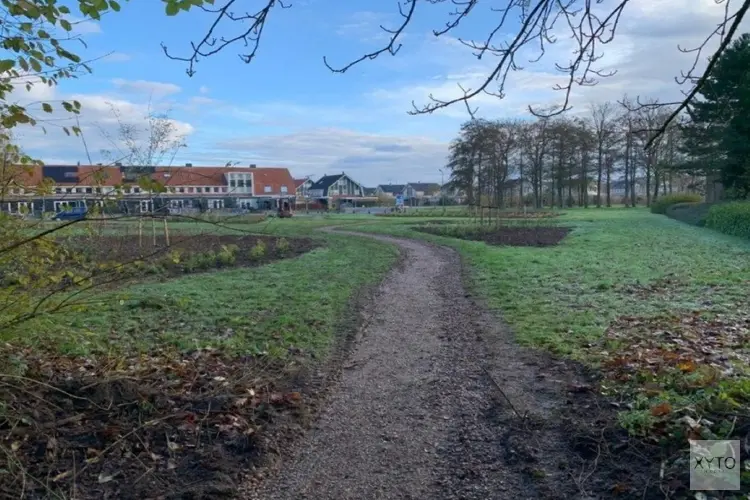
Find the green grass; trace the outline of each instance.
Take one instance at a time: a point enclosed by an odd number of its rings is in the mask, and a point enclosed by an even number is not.
[[[673,220],[648,213],[645,209],[570,210],[560,217],[535,223],[564,225],[575,229],[559,246],[543,248],[513,247],[494,247],[483,243],[423,234],[411,230],[409,226],[422,221],[402,219],[400,224],[382,224],[357,228],[364,231],[387,233],[425,239],[456,247],[470,265],[474,286],[514,329],[519,342],[574,356],[579,356],[581,347],[599,338],[612,320],[621,315],[647,315],[701,307],[705,285],[720,284],[725,286],[712,292],[713,308],[722,309],[722,304],[732,304],[746,292],[743,280],[750,279],[750,244],[702,228],[690,227]],[[647,285],[668,275],[685,284],[679,294],[666,301],[660,297],[647,301],[623,291],[629,285]]]
[[[65,353],[81,355],[110,352],[147,351],[156,347],[173,346],[183,349],[212,346],[234,354],[268,353],[275,356],[282,356],[290,346],[323,355],[331,344],[338,324],[346,315],[349,302],[357,290],[380,279],[396,259],[397,253],[392,246],[371,240],[332,235],[323,237],[328,245],[295,259],[284,260],[258,268],[230,270],[192,275],[158,283],[144,283],[99,296],[96,303],[62,314],[56,314],[24,324],[22,328],[4,335],[4,340],[31,345],[42,345]],[[276,234],[304,234],[298,224],[288,224],[284,219],[272,230]]]

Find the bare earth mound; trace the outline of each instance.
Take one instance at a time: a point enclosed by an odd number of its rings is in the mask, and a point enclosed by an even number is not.
[[[540,226],[536,227],[513,227],[481,228],[454,226],[438,227],[422,226],[414,229],[418,231],[431,234],[475,241],[481,241],[491,245],[502,246],[529,246],[540,247],[557,245],[570,232],[569,228],[551,226],[551,227]]]

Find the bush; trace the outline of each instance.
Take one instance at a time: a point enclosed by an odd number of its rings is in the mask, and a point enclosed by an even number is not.
[[[288,252],[290,248],[290,245],[287,239],[283,238],[279,238],[281,239],[276,240],[275,245],[276,252],[281,255],[282,255]]]
[[[250,260],[259,260],[263,258],[266,254],[266,244],[262,241],[258,241],[250,250],[249,255]]]
[[[652,202],[650,208],[652,213],[659,214],[666,214],[667,208],[678,203],[697,203],[702,201],[702,196],[694,193],[675,193],[673,194],[663,195]]]
[[[729,235],[738,236],[746,238],[750,238],[750,202],[744,202],[739,201],[735,202],[724,203],[711,206],[706,219],[706,227],[710,228]]]

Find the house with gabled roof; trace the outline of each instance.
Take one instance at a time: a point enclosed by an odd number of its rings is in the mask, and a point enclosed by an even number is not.
[[[361,184],[354,180],[343,172],[339,174],[329,175],[325,175],[312,184],[307,191],[309,198],[318,202],[327,207],[332,207],[335,202],[344,203],[356,203],[356,201],[364,197],[364,189]]]
[[[382,196],[395,197],[400,195],[405,196],[406,194],[406,185],[398,184],[382,184],[377,186],[377,195]]]
[[[440,199],[440,185],[437,183],[431,183],[411,182],[406,184],[405,189],[406,198],[413,201],[416,204],[430,204]]]

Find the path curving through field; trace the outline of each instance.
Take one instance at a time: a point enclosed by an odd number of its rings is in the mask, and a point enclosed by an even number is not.
[[[516,346],[507,330],[472,300],[463,287],[460,258],[454,251],[416,241],[358,234],[397,244],[405,254],[401,264],[391,271],[366,309],[362,336],[346,363],[338,384],[313,428],[305,435],[296,456],[289,458],[253,497],[264,500],[471,499],[574,498],[586,495],[586,482],[570,479],[583,476],[560,465],[569,462],[566,426],[558,419],[557,410],[566,405],[566,387],[575,382],[573,373],[561,363]]]

